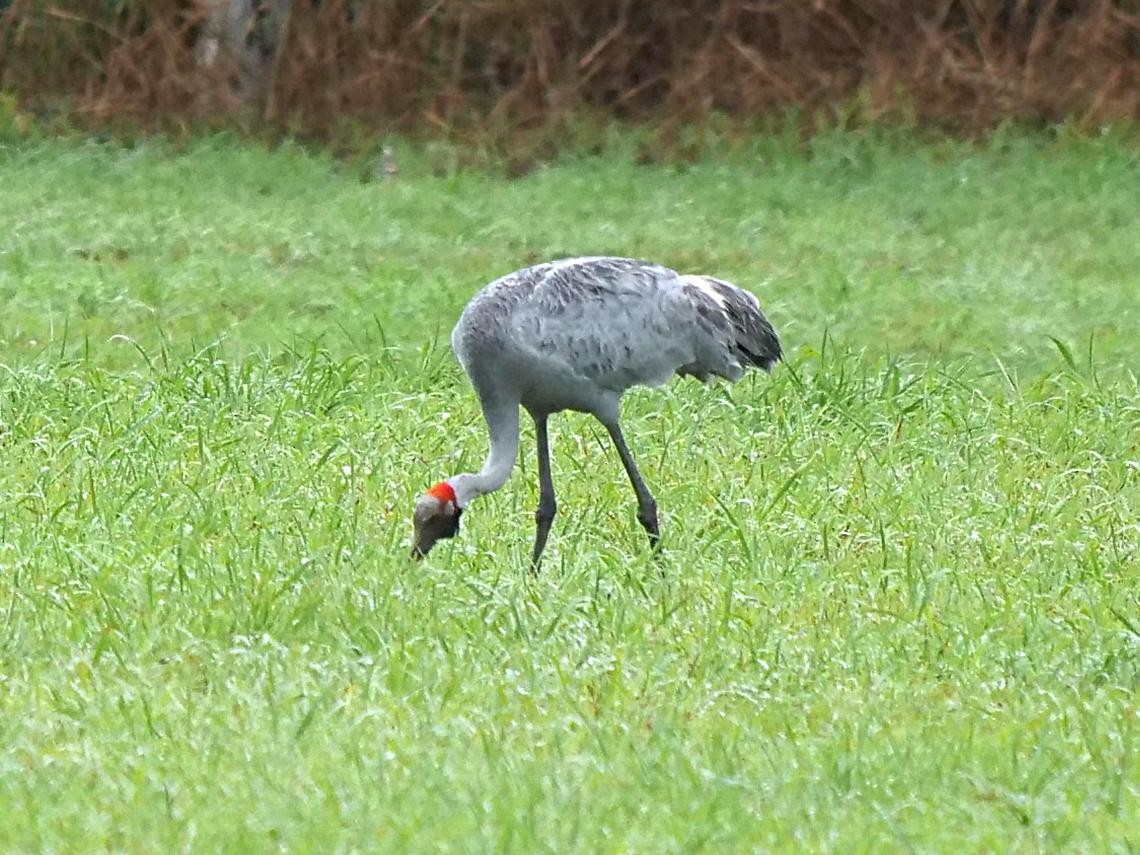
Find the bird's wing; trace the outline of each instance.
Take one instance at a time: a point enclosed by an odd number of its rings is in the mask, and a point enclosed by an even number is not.
[[[677,273],[667,268],[628,259],[592,258],[567,260],[533,268],[531,287],[512,313],[512,331],[515,342],[537,358],[545,360],[616,393],[636,384],[656,385],[667,381],[678,369],[694,361],[698,354],[692,332],[701,326],[696,304],[684,298],[684,287]]]

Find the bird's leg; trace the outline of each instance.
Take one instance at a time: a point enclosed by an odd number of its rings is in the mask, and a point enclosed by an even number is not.
[[[626,444],[619,424],[615,422],[606,426],[615,445],[638,499],[638,519],[648,534],[651,546],[656,550],[660,541],[656,502],[643,480]]]
[[[542,555],[557,508],[551,472],[547,427],[547,415],[534,415],[536,431],[540,496],[538,507],[535,512],[536,532],[532,559],[532,572],[537,573]]]

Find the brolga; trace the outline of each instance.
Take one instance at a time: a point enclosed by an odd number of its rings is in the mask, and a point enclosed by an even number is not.
[[[657,506],[627,446],[619,422],[621,396],[632,386],[661,386],[675,374],[706,380],[715,375],[736,382],[751,365],[769,372],[782,353],[779,338],[751,293],[711,276],[682,274],[661,265],[619,257],[577,257],[549,262],[517,270],[485,286],[469,302],[453,330],[450,344],[476,390],[490,437],[490,450],[480,472],[454,475],[432,486],[415,504],[413,557],[425,556],[439,540],[456,536],[463,512],[474,499],[499,489],[508,479],[519,451],[520,407],[534,420],[538,458],[539,495],[531,569],[538,568],[557,509],[551,473],[548,418],[566,409],[593,414],[609,432],[636,495],[639,520],[655,549],[659,541]]]

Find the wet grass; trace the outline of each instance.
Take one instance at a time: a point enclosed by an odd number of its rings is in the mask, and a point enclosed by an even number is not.
[[[1133,212],[1140,157],[1127,142],[1008,137],[985,148],[824,135],[805,153],[769,140],[682,169],[638,166],[624,154],[567,161],[516,181],[450,170],[446,157],[401,148],[396,182],[292,149],[269,152],[216,139],[179,151],[43,141],[0,150],[0,844],[6,850],[737,851],[747,849],[1085,851],[1140,847],[1140,772],[1133,756],[1140,682],[1140,390],[1132,370],[1140,353],[1140,232]],[[667,550],[659,566],[648,556],[622,469],[599,428],[582,416],[559,417],[552,429],[560,509],[542,577],[525,577],[536,491],[529,434],[514,479],[467,511],[462,537],[414,567],[406,561],[413,495],[441,476],[478,465],[487,447],[475,402],[445,343],[462,303],[487,279],[535,259],[588,252],[620,252],[714,273],[753,289],[784,336],[789,364],[731,387],[680,383],[630,396],[626,433],[659,500]]]

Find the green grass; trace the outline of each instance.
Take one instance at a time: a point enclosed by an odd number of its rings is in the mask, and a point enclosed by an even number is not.
[[[1140,233],[1135,212],[1140,152],[1125,139],[1049,141],[1013,135],[984,148],[830,134],[806,152],[766,139],[682,169],[636,166],[619,145],[605,158],[569,159],[517,181],[449,170],[441,157],[400,148],[396,183],[361,182],[360,170],[291,149],[270,152],[225,141],[120,149],[84,142],[26,142],[0,150],[0,843],[3,851],[739,851],[743,850],[1134,851],[1140,847],[1140,594],[1140,387]],[[413,496],[441,476],[478,465],[487,447],[474,398],[445,343],[462,303],[486,280],[532,260],[585,252],[623,253],[717,274],[753,289],[784,336],[789,363],[732,387],[685,382],[629,397],[626,433],[661,506],[666,555],[652,563],[618,459],[589,418],[565,415],[552,427],[560,511],[541,578],[526,578],[536,487],[529,433],[515,478],[466,513],[463,534],[417,566],[407,562]]]

